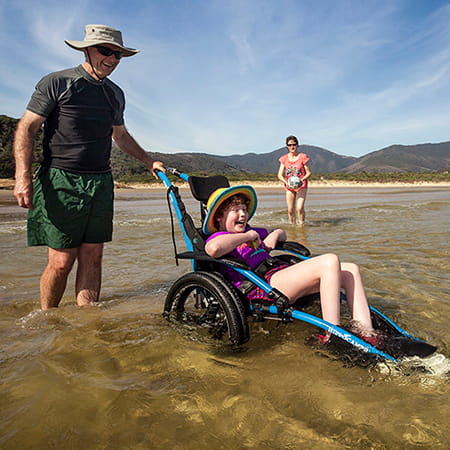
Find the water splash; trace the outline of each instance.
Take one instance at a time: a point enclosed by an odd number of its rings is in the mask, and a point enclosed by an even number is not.
[[[18,319],[15,323],[20,327],[32,330],[45,329],[51,328],[54,329],[64,329],[71,325],[62,317],[56,312],[55,313],[47,311],[39,310],[34,310],[25,316]]]
[[[403,358],[398,362],[384,362],[377,365],[377,370],[382,374],[389,375],[395,377],[408,377],[403,379],[410,381],[414,380],[423,385],[433,385],[444,380],[448,380],[450,377],[450,360],[444,355],[439,353],[435,353],[427,358],[421,358],[416,356]]]

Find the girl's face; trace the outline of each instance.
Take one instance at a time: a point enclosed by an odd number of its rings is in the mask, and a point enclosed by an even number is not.
[[[247,206],[243,203],[238,203],[231,205],[224,210],[221,216],[217,218],[218,225],[220,231],[225,231],[235,233],[244,232],[247,224],[248,216]]]

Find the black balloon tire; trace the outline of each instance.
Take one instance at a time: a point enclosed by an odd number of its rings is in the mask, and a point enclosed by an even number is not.
[[[211,335],[217,339],[221,339],[226,331],[232,345],[240,345],[248,341],[249,337],[248,323],[244,307],[235,289],[219,273],[198,271],[185,274],[174,283],[167,294],[164,307],[164,314],[170,321],[189,322],[198,322],[199,325],[208,326]],[[195,315],[186,311],[186,303],[192,300],[191,296],[196,290],[202,294],[201,307]],[[211,316],[211,309],[214,316]]]

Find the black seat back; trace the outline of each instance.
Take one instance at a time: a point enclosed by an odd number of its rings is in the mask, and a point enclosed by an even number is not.
[[[230,186],[228,179],[222,175],[217,175],[208,177],[189,176],[189,184],[191,192],[193,196],[196,200],[200,201],[200,209],[202,225],[204,219],[206,215],[206,204],[211,194],[217,189],[222,188],[226,188]]]

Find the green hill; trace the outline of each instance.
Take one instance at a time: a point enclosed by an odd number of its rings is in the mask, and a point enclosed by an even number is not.
[[[279,158],[286,153],[286,148],[282,147],[269,153],[259,154],[253,153],[249,153],[242,155],[223,156],[219,157],[224,161],[236,167],[251,173],[277,173],[279,168]],[[340,171],[357,160],[359,158],[339,155],[328,150],[316,146],[306,145],[299,145],[299,151],[310,156],[311,159],[310,164],[311,170],[314,172],[331,173]]]
[[[376,173],[415,172],[441,171],[450,169],[450,142],[442,142],[444,143],[411,145],[410,146],[400,145],[393,145],[378,151],[373,152],[360,158],[354,163],[343,169],[343,172],[352,173],[357,173],[363,171]]]
[[[411,145],[395,145],[370,153],[359,158],[340,155],[319,147],[307,145],[300,145],[300,151],[309,155],[311,168],[314,174],[325,173],[381,173],[440,172],[447,171],[450,167],[450,142]],[[236,177],[248,176],[252,174],[270,174],[274,177],[279,168],[278,158],[287,151],[284,147],[268,153],[251,153],[240,155],[218,156],[201,153],[184,152],[173,154],[167,154],[155,152],[149,152],[154,159],[163,161],[166,166],[171,166],[190,174],[201,174],[218,173],[225,174],[231,178]],[[14,174],[14,164],[12,146],[14,137],[14,133],[18,120],[4,115],[0,115],[0,178],[12,178]],[[147,172],[145,167],[138,161],[121,151],[113,144],[111,159],[113,173],[117,180],[144,176]],[[36,141],[35,160],[38,161],[42,152],[42,132]]]
[[[13,158],[13,152],[12,147],[14,135],[14,131],[18,120],[8,117],[4,115],[0,115],[0,178],[12,178],[14,175],[14,166],[12,162]]]
[[[13,143],[15,130],[19,119],[12,118],[5,115],[0,115],[0,178],[13,178],[14,176],[15,167],[13,155]],[[39,161],[42,150],[42,132],[39,132],[36,142],[35,149],[35,161]]]

